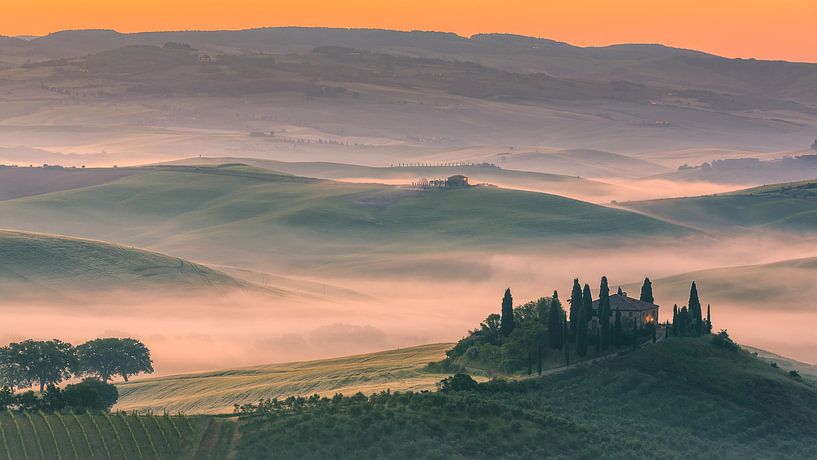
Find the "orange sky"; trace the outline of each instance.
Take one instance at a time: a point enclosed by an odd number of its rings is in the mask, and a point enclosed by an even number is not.
[[[0,12],[0,35],[43,34],[56,30],[86,28],[111,28],[124,32],[153,30],[206,29],[236,29],[256,27],[293,25],[339,27],[370,27],[409,30],[414,29],[452,31],[465,36],[481,32],[507,32],[555,39],[579,45],[601,45],[626,42],[657,43],[702,50],[730,57],[749,57],[817,62],[817,0],[566,0],[560,1],[534,0],[179,0],[3,0]]]

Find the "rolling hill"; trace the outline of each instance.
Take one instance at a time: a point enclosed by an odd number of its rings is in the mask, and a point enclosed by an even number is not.
[[[764,161],[756,158],[725,159],[710,161],[700,165],[660,176],[660,177],[676,181],[703,181],[715,183],[750,185],[760,185],[808,180],[814,180],[817,176],[817,154],[805,154]]]
[[[257,167],[300,176],[343,181],[366,182],[407,185],[422,178],[444,178],[457,174],[468,176],[472,184],[486,183],[506,188],[536,191],[573,198],[585,201],[604,203],[626,195],[627,191],[615,186],[600,182],[567,175],[507,169],[490,164],[441,165],[374,167],[340,163],[318,162],[288,162],[248,158],[193,158],[171,162],[167,164],[204,165],[216,166],[227,163],[241,163]]]
[[[379,254],[437,253],[446,249],[479,250],[520,248],[532,243],[565,245],[570,241],[601,244],[608,240],[633,243],[643,237],[670,238],[694,234],[691,230],[625,211],[611,209],[554,195],[483,187],[455,190],[418,191],[373,184],[349,184],[298,177],[240,165],[214,167],[166,166],[153,168],[149,174],[134,175],[102,185],[0,202],[0,225],[28,231],[48,232],[117,242],[224,265],[250,267],[255,263],[278,263],[290,268],[323,266],[329,263],[350,263],[345,269]]]
[[[367,399],[355,397],[319,402],[312,401],[269,415],[247,416],[237,448],[238,458],[368,458],[382,455],[400,458],[590,458],[791,457],[810,458],[817,454],[817,428],[809,421],[817,415],[817,390],[811,383],[790,376],[743,351],[733,351],[714,345],[711,336],[693,339],[672,338],[634,353],[552,376],[513,383],[497,382],[481,384],[475,389],[452,390],[444,393],[384,394]]]
[[[0,200],[4,200],[47,193],[97,185],[112,181],[141,171],[135,168],[103,168],[83,169],[52,167],[0,167]]]
[[[433,344],[361,355],[314,361],[280,364],[193,374],[186,374],[137,380],[119,384],[120,399],[115,408],[121,410],[180,411],[191,414],[215,414],[232,412],[234,404],[242,404],[268,398],[285,398],[291,396],[308,396],[316,393],[331,397],[335,393],[353,394],[359,392],[369,394],[387,390],[398,391],[411,391],[432,390],[445,375],[426,372],[424,368],[429,362],[437,361],[444,357],[451,344]]]
[[[817,180],[764,186],[717,195],[623,203],[622,207],[671,222],[683,223],[688,226],[714,232],[759,231],[780,231],[804,234],[813,234],[817,228]]]
[[[99,242],[58,236],[7,231],[0,231],[0,246],[3,256],[0,262],[0,282],[5,298],[61,295],[122,290],[184,290],[188,292],[218,290],[249,289],[251,285],[210,268],[181,259],[156,253]]]

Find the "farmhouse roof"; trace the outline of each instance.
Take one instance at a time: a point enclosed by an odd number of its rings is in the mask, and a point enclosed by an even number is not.
[[[610,296],[610,301],[611,311],[619,310],[624,311],[645,311],[659,308],[659,306],[653,303],[643,301],[629,297],[625,294],[614,294]],[[593,309],[599,309],[599,300],[593,300]]]

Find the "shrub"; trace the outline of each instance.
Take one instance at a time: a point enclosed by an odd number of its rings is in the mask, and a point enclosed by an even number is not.
[[[438,384],[439,388],[441,392],[470,391],[476,390],[478,387],[478,383],[466,374],[459,373],[442,380]]]
[[[114,385],[106,383],[94,378],[86,378],[82,382],[66,386],[62,393],[65,405],[79,411],[109,411],[118,399],[118,391]]]
[[[740,346],[735,343],[729,336],[726,330],[721,330],[718,334],[714,335],[712,339],[712,343],[718,347],[726,349],[730,351],[736,352],[740,350]]]
[[[796,370],[793,369],[788,372],[788,374],[789,376],[795,379],[800,379],[801,377],[800,373]]]

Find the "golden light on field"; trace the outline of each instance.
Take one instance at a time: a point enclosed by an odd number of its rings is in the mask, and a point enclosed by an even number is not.
[[[355,27],[452,31],[464,35],[486,32],[504,32],[550,38],[580,45],[603,45],[615,43],[661,43],[673,46],[698,49],[730,57],[749,57],[816,62],[817,58],[817,3],[812,0],[748,1],[724,0],[667,0],[656,2],[641,0],[605,0],[545,1],[517,0],[352,0],[343,1],[327,0],[295,1],[236,0],[231,2],[213,0],[5,0],[0,18],[0,35],[43,34],[57,30],[91,28],[111,28],[124,32],[152,30],[207,29],[235,29],[271,26],[290,26]]]

